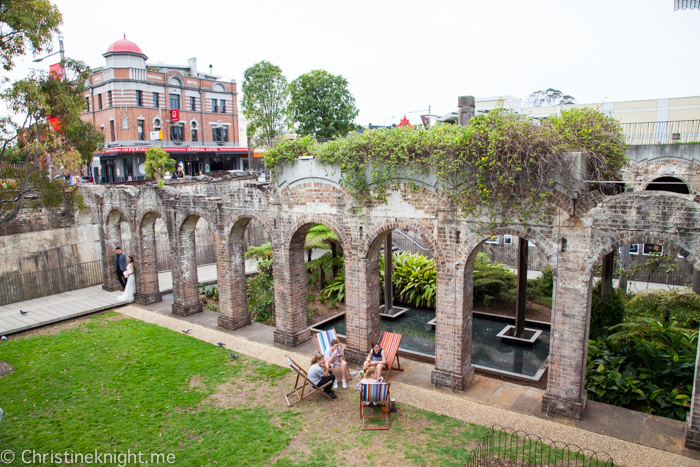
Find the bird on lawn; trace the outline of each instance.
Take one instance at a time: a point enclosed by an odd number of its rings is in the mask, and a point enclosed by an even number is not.
[[[4,336],[0,336],[0,341],[7,341],[8,339],[7,337],[3,335]]]
[[[225,346],[226,344],[222,342],[218,342],[217,345],[219,345],[221,347]]]
[[[230,353],[230,355],[232,359],[235,359],[239,358],[236,354],[232,353]]]
[[[26,312],[22,310],[19,310],[21,315],[23,315],[23,316],[28,314],[30,312]]]
[[[190,329],[189,329],[182,330],[183,333],[188,334],[190,331]]]

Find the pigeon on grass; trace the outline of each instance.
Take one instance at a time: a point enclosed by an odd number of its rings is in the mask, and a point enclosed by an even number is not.
[[[221,347],[225,346],[226,344],[222,342],[218,342],[217,345]]]
[[[234,359],[238,359],[239,357],[234,353],[230,353],[231,358]]]
[[[0,336],[0,341],[7,341],[8,339],[7,337],[3,335],[4,336]]]
[[[185,329],[181,331],[185,334],[188,334],[190,331],[190,329]]]

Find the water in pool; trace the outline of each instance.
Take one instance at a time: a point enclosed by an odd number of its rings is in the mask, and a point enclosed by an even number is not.
[[[533,323],[527,323],[529,328],[541,329],[543,332],[537,342],[530,348],[503,342],[495,335],[508,324],[513,324],[513,319],[474,314],[473,323],[472,358],[473,364],[532,377],[536,374],[549,354],[550,331],[548,326],[537,325]],[[418,352],[435,356],[435,328],[427,323],[435,318],[435,310],[409,308],[405,314],[393,320],[382,319],[380,329],[403,334],[400,349],[408,351]],[[326,330],[335,328],[337,333],[345,336],[345,317],[343,316],[315,328]]]

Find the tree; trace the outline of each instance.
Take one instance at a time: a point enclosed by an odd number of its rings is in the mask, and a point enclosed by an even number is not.
[[[176,161],[172,159],[166,151],[159,147],[154,147],[146,150],[145,155],[145,172],[146,178],[154,178],[160,180],[162,179],[166,172],[173,172],[176,168]]]
[[[319,138],[332,138],[338,136],[345,136],[351,131],[355,130],[356,126],[353,121],[358,114],[355,104],[355,99],[347,88],[348,84],[347,80],[340,75],[334,75],[324,70],[315,70],[298,77],[290,85],[290,103],[288,109],[291,120],[297,124],[298,133],[303,136],[309,135]]]
[[[59,10],[47,0],[0,0],[0,62],[5,70],[12,70],[15,58],[25,54],[28,47],[35,55],[50,48],[53,36],[59,32],[59,27],[62,23],[62,16]]]
[[[271,148],[273,139],[284,131],[286,118],[286,106],[288,95],[288,83],[280,68],[267,61],[262,61],[245,70],[242,88],[244,94],[242,102],[243,113],[248,121],[247,134],[249,140],[255,145],[260,142],[264,142]]]
[[[561,91],[551,88],[550,88],[545,91],[539,90],[530,94],[524,103],[524,107],[534,107],[553,106],[573,104],[576,104],[576,99],[569,95],[564,95]]]

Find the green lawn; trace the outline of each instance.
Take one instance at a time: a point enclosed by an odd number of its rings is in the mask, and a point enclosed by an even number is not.
[[[421,465],[463,466],[469,452],[488,429],[402,405],[403,413],[392,418],[390,431],[362,432],[358,412],[358,390],[338,390],[339,398],[331,402],[317,395],[289,409],[282,395],[289,391],[294,380],[289,370],[246,357],[231,361],[229,351],[179,333],[112,313],[95,316],[61,332],[14,339],[0,344],[0,360],[10,363],[15,371],[0,378],[0,405],[5,411],[0,433],[15,454],[29,448],[41,453],[60,452],[130,452],[174,454],[176,466],[218,465],[229,466],[266,465],[285,466],[298,465]]]

